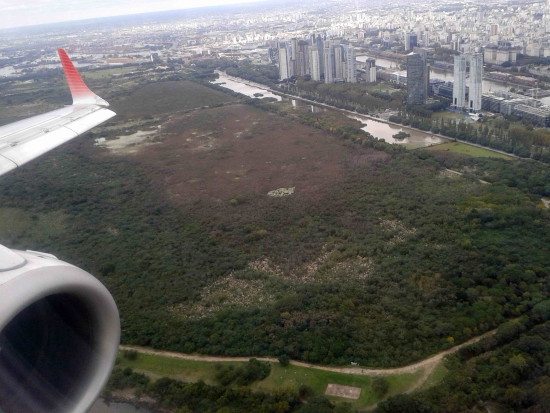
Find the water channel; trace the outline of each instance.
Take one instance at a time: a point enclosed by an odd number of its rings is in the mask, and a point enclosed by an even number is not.
[[[219,85],[252,98],[258,97],[261,98],[275,98],[278,102],[282,100],[281,96],[276,95],[269,91],[266,86],[261,85],[241,78],[232,77],[221,71],[215,71],[219,76],[217,80],[211,83]]]
[[[408,128],[395,125],[358,114],[353,114],[345,112],[348,117],[360,121],[363,125],[362,129],[368,132],[377,138],[383,139],[388,143],[402,144],[411,149],[421,147],[429,146],[447,141],[446,140],[428,133]],[[217,72],[220,76],[214,83],[243,94],[252,97],[256,94],[261,94],[265,97],[276,97],[278,101],[289,101],[295,108],[307,107],[314,113],[330,110],[339,110],[337,109],[330,109],[314,103],[288,97],[283,98],[270,92],[266,86],[238,78],[229,76],[222,72]],[[392,136],[403,130],[411,136],[403,139],[396,139]]]
[[[501,82],[490,80],[483,80],[482,86],[484,93],[493,92],[508,92],[510,88],[515,86]],[[454,76],[453,72],[431,67],[430,70],[430,79],[438,79],[443,80],[446,82],[453,81]],[[376,58],[376,65],[388,69],[392,69],[406,75],[406,72],[400,69],[400,64],[397,62],[382,58]],[[365,55],[356,56],[356,60],[364,63],[369,56]]]

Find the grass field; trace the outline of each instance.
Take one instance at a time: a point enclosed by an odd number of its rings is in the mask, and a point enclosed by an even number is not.
[[[443,363],[439,363],[418,390],[421,391],[425,390],[434,386],[441,382],[444,378],[450,371],[445,367]]]
[[[82,76],[85,81],[89,80],[106,79],[111,79],[117,75],[123,75],[140,69],[136,67],[132,66],[133,67],[116,67],[91,71],[82,72]]]
[[[210,106],[230,102],[238,100],[227,94],[220,92],[190,81],[167,81],[148,84],[138,88],[126,97],[111,102],[115,111],[121,118],[128,117],[133,117],[148,116],[166,113],[174,113],[206,106]]]
[[[446,120],[450,119],[455,120],[468,120],[469,118],[468,116],[460,113],[448,111],[441,111],[439,112],[435,112],[432,117],[432,119],[446,119]]]
[[[332,396],[328,397],[335,402],[348,402],[357,408],[366,408],[381,400],[373,392],[371,387],[372,381],[372,376],[346,374],[291,365],[283,367],[276,363],[271,363],[271,374],[265,379],[251,385],[251,389],[270,392],[283,389],[287,389],[297,392],[301,385],[307,385],[320,395],[324,393],[329,383],[362,388],[361,394],[358,400],[353,400]],[[185,381],[194,382],[201,380],[208,384],[217,384],[215,380],[215,362],[185,360],[162,356],[145,354],[139,354],[136,360],[132,361],[120,356],[119,367],[128,367],[154,378],[169,377]],[[422,375],[422,371],[418,371],[413,374],[398,374],[385,376],[389,384],[389,389],[387,395],[393,395],[407,391]],[[239,362],[223,362],[235,365],[244,364]],[[434,376],[434,380],[439,379],[433,373],[430,377]]]
[[[427,148],[428,150],[439,151],[448,151],[465,155],[476,157],[488,157],[505,159],[509,160],[513,159],[513,157],[496,152],[486,149],[459,142],[449,142],[439,145],[435,145],[431,147]]]

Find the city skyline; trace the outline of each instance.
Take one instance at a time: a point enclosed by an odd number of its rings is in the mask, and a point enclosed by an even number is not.
[[[5,29],[81,20],[93,18],[111,17],[162,11],[178,10],[249,3],[264,3],[269,0],[187,0],[183,2],[175,0],[158,0],[154,1],[140,0],[99,0],[95,1],[65,0],[37,0],[30,3],[22,3],[15,0],[0,0],[0,12],[3,18],[0,22],[0,30]]]

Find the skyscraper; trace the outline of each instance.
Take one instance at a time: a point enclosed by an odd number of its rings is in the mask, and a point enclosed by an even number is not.
[[[424,104],[427,96],[428,76],[426,59],[424,54],[414,53],[410,53],[407,57],[407,104]]]
[[[479,53],[471,55],[470,66],[469,98],[468,109],[473,112],[477,112],[481,110],[482,98],[482,88],[483,66],[483,55]]]
[[[355,52],[353,46],[350,45],[345,48],[346,54],[346,61],[345,70],[346,68],[345,77],[345,82],[356,83],[357,81],[356,71],[355,56]]]
[[[418,45],[418,38],[416,33],[407,33],[405,36],[405,51],[408,51],[413,50],[414,47]]]
[[[457,55],[459,56],[454,56],[454,72],[453,95],[452,106],[458,109],[463,109],[466,105],[465,95],[466,91],[466,56],[462,55]]]
[[[337,43],[333,46],[334,60],[334,81],[338,80],[340,81],[344,80],[344,64],[343,51],[341,45]]]
[[[324,44],[324,77],[325,83],[334,83],[334,48],[331,46],[330,41],[325,41]]]
[[[368,58],[365,63],[366,79],[367,82],[371,83],[376,82],[377,78],[376,65],[376,60],[373,58]]]
[[[310,50],[310,58],[311,76],[312,80],[319,81],[321,80],[320,62],[320,58],[319,51],[316,47],[312,47]]]
[[[290,58],[290,53],[286,44],[287,43],[281,42],[278,47],[279,57],[279,79],[282,80],[289,79],[294,75],[292,62]]]
[[[319,58],[320,74],[323,75],[324,73],[324,42],[321,36],[319,35],[318,34],[316,41],[317,49],[319,53]]]
[[[310,56],[309,47],[309,43],[302,40],[298,42],[298,49],[296,57],[296,65],[295,74],[298,76],[304,76],[310,73],[310,62],[309,60]]]

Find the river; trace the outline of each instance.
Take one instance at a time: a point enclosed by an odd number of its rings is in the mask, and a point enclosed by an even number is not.
[[[243,79],[227,75],[225,72],[217,71],[216,72],[219,76],[217,80],[212,83],[226,88],[250,97],[253,98],[257,97],[264,98],[275,98],[278,102],[282,100],[281,96],[276,95],[269,91],[266,86]],[[263,96],[254,96],[258,94]]]
[[[448,141],[432,134],[380,121],[358,114],[356,115],[348,115],[348,117],[358,120],[364,125],[361,129],[368,132],[377,138],[384,139],[387,143],[396,144],[404,144],[408,149],[412,149],[440,144]],[[396,139],[392,136],[401,131],[408,133],[410,136],[403,139]]]
[[[483,80],[482,86],[484,93],[493,92],[508,92],[513,85],[507,85],[506,83],[489,80]],[[453,81],[454,76],[453,72],[446,71],[438,68],[430,67],[430,79],[438,79],[443,80],[446,82]],[[400,69],[399,63],[386,59],[372,57],[376,59],[376,65],[388,69],[393,69],[396,71],[406,73]],[[365,55],[356,56],[356,60],[364,63],[369,56]]]
[[[346,111],[342,111],[349,117],[360,121],[363,125],[362,129],[368,132],[377,138],[383,139],[388,143],[402,144],[411,149],[428,146],[445,142],[443,138],[436,137],[431,134],[404,127],[398,126],[357,114],[352,114]],[[303,100],[290,98],[283,98],[270,92],[267,86],[266,86],[238,78],[229,76],[223,72],[218,72],[219,78],[213,83],[218,84],[231,90],[253,97],[255,93],[260,93],[265,97],[275,97],[279,101],[290,101],[293,107],[307,107],[314,113],[330,110],[338,110],[337,108],[331,109]],[[402,130],[411,136],[404,139],[396,139],[392,136]]]

